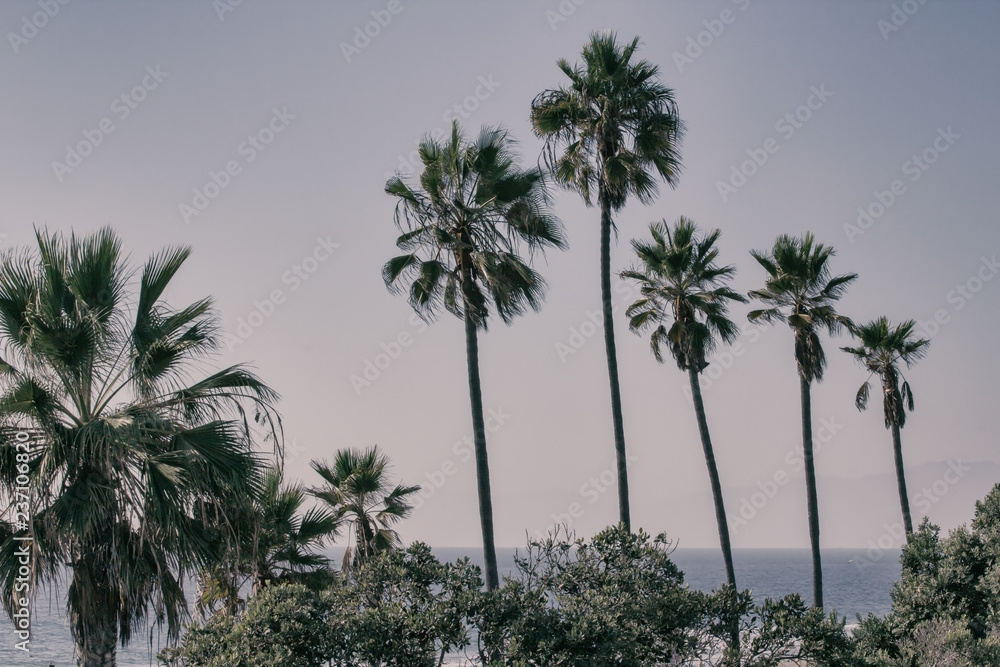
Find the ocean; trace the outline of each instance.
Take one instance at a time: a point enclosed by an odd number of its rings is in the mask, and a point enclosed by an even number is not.
[[[835,609],[852,624],[858,615],[885,615],[891,608],[890,590],[900,576],[899,551],[887,552],[871,561],[861,549],[829,549],[823,551],[824,586],[825,604],[828,610]],[[69,667],[73,665],[73,647],[65,614],[65,589],[59,596],[42,594],[36,602],[29,655],[14,648],[16,640],[13,626],[4,616],[0,623],[0,667]],[[807,604],[811,601],[811,555],[808,549],[736,549],[734,555],[737,581],[741,589],[751,589],[757,602],[798,592]],[[672,553],[672,559],[685,574],[685,580],[692,588],[706,591],[716,588],[725,578],[721,552],[716,549],[682,549]],[[155,657],[166,636],[155,629],[138,635],[130,646],[118,652],[118,667],[147,667],[157,665]],[[434,553],[444,562],[467,556],[475,563],[482,564],[482,551],[472,548],[436,548]],[[498,559],[502,575],[513,570],[515,549],[498,549]]]

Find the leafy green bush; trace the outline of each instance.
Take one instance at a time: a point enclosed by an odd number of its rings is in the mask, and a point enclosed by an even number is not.
[[[1000,665],[1000,483],[982,501],[978,502],[971,527],[961,526],[942,539],[939,528],[925,519],[903,551],[901,580],[892,590],[893,610],[884,620],[871,616],[862,622],[854,635],[856,656],[860,664],[881,667],[963,666]]]
[[[1000,488],[999,484],[977,507],[971,527],[959,527],[944,539],[926,519],[902,553],[902,579],[893,589],[893,610],[885,619],[869,615],[849,637],[843,619],[806,606],[797,594],[755,605],[750,592],[724,587],[711,593],[692,592],[672,560],[668,539],[611,527],[587,541],[557,534],[532,543],[515,559],[516,570],[497,591],[484,592],[480,570],[465,559],[442,565],[424,543],[383,553],[345,575],[335,576],[329,589],[320,593],[299,584],[269,585],[239,613],[219,612],[206,623],[189,628],[179,647],[162,652],[160,661],[168,667],[437,667],[445,655],[469,648],[476,663],[490,667],[645,667],[653,665],[751,667],[983,667],[1000,665]],[[740,625],[740,649],[728,645],[733,619]]]
[[[299,584],[283,584],[275,586],[266,586],[248,602],[246,610],[235,615],[225,611],[218,612],[204,624],[189,627],[178,648],[167,649],[160,654],[160,663],[169,667],[318,667],[325,664],[331,653],[327,618],[331,609],[329,599]]]
[[[633,535],[621,528],[607,528],[589,542],[551,536],[546,540],[530,542],[526,553],[516,558],[517,574],[494,593],[481,595],[470,610],[470,619],[478,631],[479,658],[486,665],[600,666],[607,665],[637,666],[664,663],[693,648],[694,638],[689,630],[701,616],[700,596],[684,587],[682,574],[669,558],[669,544],[663,535],[653,539],[643,531]]]
[[[466,610],[481,593],[482,580],[479,568],[471,565],[468,559],[461,559],[453,564],[440,564],[426,544],[414,543],[406,549],[384,552],[351,571],[351,578],[334,587],[330,595],[330,640],[333,665],[373,665],[389,667],[435,667],[443,655],[465,647],[469,640],[465,622]]]

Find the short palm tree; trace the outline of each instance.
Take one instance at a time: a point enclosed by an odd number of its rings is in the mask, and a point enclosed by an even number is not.
[[[925,356],[930,340],[914,337],[915,322],[910,320],[893,327],[886,317],[880,317],[868,323],[851,328],[852,333],[860,342],[860,347],[842,347],[844,351],[854,356],[870,373],[869,378],[857,392],[855,404],[859,410],[866,410],[869,398],[871,374],[879,376],[883,390],[883,409],[885,425],[892,433],[897,483],[905,531],[909,542],[913,529],[904,472],[900,432],[906,422],[906,409],[913,410],[914,406],[912,390],[900,371],[898,364],[901,360],[908,367]]]
[[[819,538],[820,534],[812,435],[811,402],[811,383],[822,379],[827,360],[819,337],[819,330],[826,329],[830,335],[838,334],[843,326],[853,326],[849,319],[836,312],[835,305],[858,275],[850,274],[831,277],[829,260],[835,253],[833,248],[816,243],[811,232],[799,237],[779,236],[770,252],[750,251],[767,273],[764,289],[750,291],[750,296],[763,302],[766,308],[752,311],[747,315],[752,322],[786,322],[794,334],[794,351],[800,383],[803,453],[807,493],[808,518],[813,564],[813,605],[823,607],[822,569]]]
[[[230,520],[239,527],[240,540],[231,550],[231,555],[218,567],[202,576],[198,606],[204,612],[214,611],[216,602],[223,602],[232,613],[243,604],[239,594],[250,584],[250,592],[255,594],[268,582],[290,582],[309,583],[327,573],[328,559],[317,551],[336,536],[341,526],[332,512],[324,508],[302,509],[307,497],[302,485],[284,483],[282,468],[269,465],[262,470],[251,494],[242,507],[230,512]]]
[[[310,493],[330,507],[333,519],[339,525],[345,524],[354,535],[354,546],[348,545],[341,566],[342,571],[347,572],[378,554],[401,546],[399,535],[392,527],[411,513],[413,508],[409,501],[411,495],[419,491],[419,486],[392,485],[388,478],[390,459],[375,446],[365,450],[343,449],[337,452],[332,462],[313,461],[311,466],[327,484],[323,487],[312,489]]]
[[[258,465],[253,449],[260,425],[277,444],[281,426],[273,409],[277,395],[251,373],[236,365],[193,382],[189,378],[218,346],[218,325],[208,298],[174,310],[161,297],[190,253],[186,248],[168,248],[150,257],[140,272],[136,294],[131,293],[133,274],[116,235],[106,228],[83,238],[36,232],[37,252],[7,253],[0,261],[0,337],[4,351],[0,381],[0,418],[4,423],[0,477],[8,494],[27,480],[31,519],[8,523],[0,536],[0,581],[8,614],[17,606],[12,596],[19,567],[18,549],[31,537],[32,578],[37,585],[55,584],[68,571],[68,612],[78,665],[85,667],[115,666],[118,641],[126,645],[135,631],[149,621],[167,624],[168,636],[177,638],[187,607],[181,583],[184,577],[216,565],[225,555],[218,545],[236,543],[225,509],[250,491],[248,483]],[[31,441],[23,468],[14,465],[19,438]]]
[[[468,374],[487,587],[491,590],[498,586],[491,496],[479,366],[478,330],[486,330],[488,317],[493,310],[506,325],[528,308],[539,310],[546,282],[519,254],[525,246],[530,253],[552,247],[566,247],[560,222],[548,212],[548,193],[542,172],[538,168],[520,169],[512,152],[514,144],[504,129],[484,128],[474,142],[467,142],[454,122],[450,137],[442,143],[428,137],[418,148],[423,167],[418,187],[395,177],[386,183],[386,192],[398,198],[394,221],[403,233],[396,245],[406,253],[389,260],[383,268],[383,279],[391,291],[400,292],[407,285],[410,305],[424,318],[432,318],[442,307],[464,320]]]
[[[650,342],[653,355],[661,364],[664,360],[662,347],[666,346],[679,369],[688,373],[697,421],[713,495],[721,547],[723,554],[728,584],[736,591],[736,581],[724,500],[700,387],[700,373],[709,365],[708,356],[715,350],[717,338],[728,344],[737,341],[740,329],[728,316],[729,302],[747,303],[747,299],[726,284],[735,273],[735,266],[717,266],[719,229],[699,238],[697,227],[691,220],[681,217],[671,228],[664,222],[650,224],[651,241],[632,240],[632,246],[639,260],[638,267],[622,272],[622,277],[638,281],[642,296],[629,307],[626,314],[630,317],[630,329],[635,332],[652,329]],[[736,651],[739,647],[738,628],[734,627],[731,645]]]
[[[683,130],[672,91],[658,82],[658,67],[644,60],[632,60],[639,45],[638,37],[628,44],[619,44],[614,33],[593,33],[583,50],[583,64],[572,66],[564,59],[557,64],[569,80],[568,86],[542,92],[532,101],[531,118],[535,134],[545,140],[546,164],[561,184],[578,192],[589,207],[595,200],[600,209],[600,270],[605,347],[609,374],[618,481],[620,521],[630,530],[630,515],[625,441],[613,320],[610,261],[613,214],[623,208],[631,195],[643,203],[650,203],[658,193],[657,176],[672,187],[676,185],[680,168],[679,145]]]

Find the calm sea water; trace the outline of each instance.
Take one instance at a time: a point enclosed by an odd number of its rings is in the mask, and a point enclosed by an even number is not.
[[[835,609],[852,623],[857,615],[886,614],[891,608],[890,592],[892,584],[899,579],[898,553],[886,553],[876,562],[865,561],[863,568],[851,560],[863,554],[858,550],[833,549],[823,551],[825,605],[830,609]],[[757,602],[799,592],[807,604],[811,601],[811,558],[809,550],[769,549],[750,549],[734,551],[737,581],[741,589],[751,589]],[[50,603],[44,594],[36,603],[30,656],[12,647],[16,641],[11,623],[4,616],[0,622],[0,667],[70,667],[73,663],[73,648],[64,611],[64,592]],[[725,578],[721,551],[710,549],[677,549],[671,558],[685,574],[685,581],[693,588],[706,591],[716,588]],[[151,634],[139,635],[127,649],[119,649],[119,667],[145,667],[156,664],[155,655],[165,639],[155,628]],[[482,566],[482,551],[466,548],[441,548],[434,551],[440,560],[449,561],[466,555]],[[501,572],[510,572],[513,567],[514,549],[499,549],[498,556]]]

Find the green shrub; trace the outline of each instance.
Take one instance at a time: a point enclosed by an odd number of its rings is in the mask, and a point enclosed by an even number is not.
[[[248,602],[246,610],[235,615],[223,611],[215,614],[203,625],[196,624],[188,628],[179,647],[165,650],[160,655],[161,664],[171,667],[318,667],[325,664],[330,656],[328,617],[331,604],[326,598],[298,583],[265,587]]]
[[[390,667],[436,667],[444,654],[464,648],[469,642],[465,621],[466,610],[483,585],[479,568],[471,565],[468,559],[461,559],[453,564],[440,564],[426,544],[414,543],[406,549],[385,552],[352,571],[351,578],[334,587],[330,595],[330,634],[331,656],[335,665],[370,665]]]
[[[976,503],[976,511],[971,527],[961,526],[942,539],[939,528],[925,519],[903,550],[901,580],[892,590],[893,610],[885,619],[866,618],[854,635],[856,656],[860,664],[875,667],[951,667],[1000,665],[1000,485],[996,485],[984,500]]]
[[[526,553],[516,559],[517,573],[495,593],[482,595],[470,610],[471,619],[477,630],[480,659],[484,664],[565,666],[582,665],[597,667],[603,665],[639,666],[665,663],[695,645],[690,629],[701,616],[699,595],[691,592],[683,585],[683,575],[669,558],[669,544],[663,535],[652,540],[646,533],[631,534],[620,528],[608,528],[588,542],[554,536],[530,543]]]

